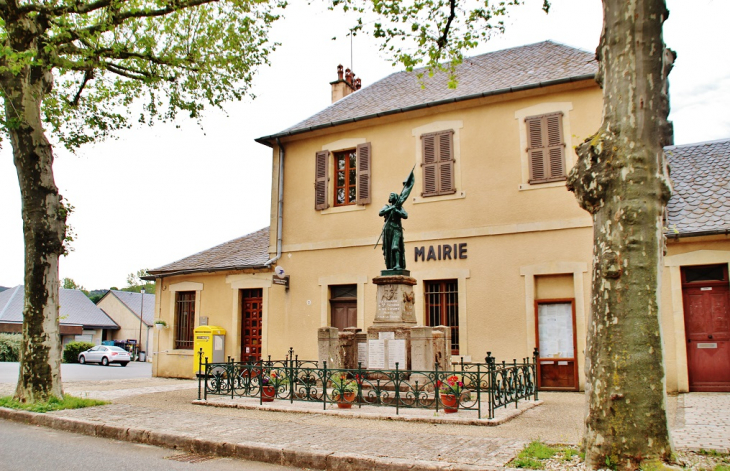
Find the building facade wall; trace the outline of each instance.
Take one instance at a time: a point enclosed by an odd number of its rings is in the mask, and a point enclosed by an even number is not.
[[[196,291],[196,327],[204,315],[210,324],[226,328],[226,357],[241,358],[241,289],[262,288],[263,297],[262,355],[282,359],[291,347],[300,359],[317,359],[317,328],[332,325],[332,286],[355,285],[358,328],[365,329],[372,324],[375,314],[376,287],[371,280],[385,268],[381,248],[373,248],[384,221],[378,215],[390,192],[399,192],[408,173],[415,166],[416,184],[404,207],[410,216],[404,223],[407,267],[418,283],[414,289],[417,324],[426,324],[424,285],[433,280],[455,280],[458,292],[459,354],[453,360],[483,361],[488,351],[500,361],[530,357],[537,343],[536,303],[541,300],[574,300],[578,386],[583,390],[585,337],[590,320],[592,221],[566,189],[564,181],[530,185],[525,117],[562,112],[566,170],[577,160],[573,148],[599,128],[602,98],[599,88],[587,82],[494,97],[365,121],[284,139],[285,157],[282,258],[276,262],[290,277],[290,289],[273,284],[271,270],[182,275],[158,280],[155,317],[165,320],[169,327],[158,332],[154,374],[158,376],[192,377],[193,351],[174,349],[175,291]],[[687,371],[680,289],[677,295],[679,265],[729,262],[730,246],[728,239],[670,239],[662,282],[661,310],[668,392],[687,390]],[[371,143],[371,204],[334,207],[333,160],[329,157],[328,209],[314,210],[315,154],[350,149],[364,143]],[[455,194],[423,197],[421,138],[424,133],[453,130]],[[270,257],[275,256],[279,167],[275,157],[272,169],[272,187]],[[461,257],[427,259],[428,249],[446,246],[465,249]],[[416,250],[424,249],[424,256],[416,258]]]

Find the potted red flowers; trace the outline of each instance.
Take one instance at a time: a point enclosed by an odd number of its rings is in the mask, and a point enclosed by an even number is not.
[[[270,371],[270,372],[262,376],[262,391],[261,389],[262,402],[272,402],[275,398],[279,387],[288,384],[288,378],[287,378],[276,371]]]
[[[445,413],[456,413],[463,394],[469,394],[464,392],[464,383],[458,376],[452,375],[445,380],[447,381],[437,381],[437,387],[439,390],[441,403],[443,404]]]
[[[333,388],[332,395],[333,400],[337,401],[338,408],[347,409],[351,408],[357,397],[357,383],[353,380],[347,379],[347,375],[343,373],[337,373],[332,375],[330,379]]]

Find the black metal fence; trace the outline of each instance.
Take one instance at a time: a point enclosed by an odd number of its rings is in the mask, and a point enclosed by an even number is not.
[[[489,351],[484,363],[462,362],[442,370],[437,362],[431,371],[400,370],[397,363],[395,369],[370,369],[359,367],[355,369],[329,368],[326,362],[299,360],[291,348],[285,360],[255,360],[236,362],[231,358],[226,363],[210,363],[199,351],[198,399],[206,399],[209,395],[258,398],[260,403],[273,400],[300,401],[321,403],[323,410],[337,403],[346,406],[394,406],[397,415],[401,408],[418,408],[449,412],[453,412],[457,409],[477,411],[478,418],[494,418],[495,409],[513,404],[517,407],[520,400],[538,399],[537,382],[537,348],[531,358],[523,358],[522,362],[498,363]]]

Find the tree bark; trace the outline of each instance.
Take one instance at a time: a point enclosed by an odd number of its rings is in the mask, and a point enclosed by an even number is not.
[[[604,21],[601,39],[597,52],[599,71],[596,77],[604,92],[603,121],[599,131],[578,147],[579,160],[568,176],[568,188],[574,192],[579,204],[593,216],[594,238],[591,314],[587,336],[586,373],[587,416],[584,444],[587,465],[591,468],[637,469],[643,461],[670,461],[672,452],[666,417],[665,378],[659,308],[659,291],[664,249],[663,216],[671,191],[663,147],[672,143],[672,126],[667,120],[669,105],[667,77],[675,57],[674,52],[664,47],[662,26],[668,15],[664,0],[603,0]]]
[[[63,245],[66,229],[66,211],[54,181],[52,148],[44,133],[40,109],[43,98],[51,89],[53,82],[51,71],[44,65],[49,63],[43,55],[43,47],[38,32],[41,27],[33,18],[17,17],[6,21],[8,36],[5,44],[17,52],[35,52],[34,61],[20,68],[17,73],[5,72],[0,78],[3,88],[6,128],[10,138],[21,192],[25,253],[24,299],[23,316],[23,337],[20,356],[20,369],[15,398],[23,402],[47,401],[50,396],[63,397],[60,372],[61,346],[59,323],[59,293],[58,260],[64,249]]]

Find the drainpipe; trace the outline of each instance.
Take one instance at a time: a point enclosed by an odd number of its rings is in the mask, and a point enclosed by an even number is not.
[[[284,161],[285,151],[281,143],[279,138],[276,138],[276,142],[279,150],[279,170],[278,193],[278,207],[277,214],[278,212],[277,229],[277,251],[276,256],[265,263],[265,267],[269,267],[274,263],[280,259],[282,254],[282,241],[283,219],[283,196],[284,174]]]

